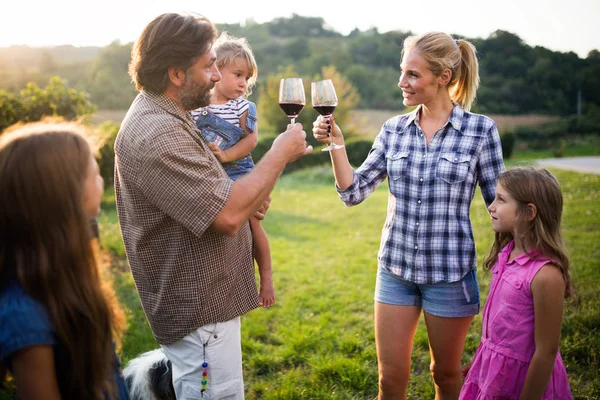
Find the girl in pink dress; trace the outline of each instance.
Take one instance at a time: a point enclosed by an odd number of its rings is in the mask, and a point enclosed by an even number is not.
[[[546,170],[528,167],[508,170],[499,177],[494,201],[488,208],[492,221],[492,228],[496,233],[495,242],[483,266],[492,271],[489,296],[484,307],[481,342],[472,362],[462,370],[467,374],[459,399],[555,399],[572,399],[565,368],[559,352],[559,347],[564,299],[572,294],[569,267],[569,260],[566,254],[560,229],[563,201],[560,187],[554,176]]]

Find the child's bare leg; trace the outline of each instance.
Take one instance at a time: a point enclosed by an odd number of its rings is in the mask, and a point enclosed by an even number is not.
[[[272,265],[270,251],[267,234],[260,223],[260,221],[253,217],[250,221],[254,243],[255,260],[257,261],[260,278],[259,304],[264,307],[270,307],[275,304],[275,297],[272,273]]]

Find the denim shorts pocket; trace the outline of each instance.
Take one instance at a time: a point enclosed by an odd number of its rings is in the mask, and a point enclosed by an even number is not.
[[[476,269],[472,269],[463,279],[463,289],[467,303],[472,304],[480,304],[480,292],[479,285],[476,272]]]
[[[470,166],[471,156],[467,154],[449,152],[445,152],[440,154],[436,171],[436,177],[443,180],[449,184],[453,184],[462,182],[467,178]]]

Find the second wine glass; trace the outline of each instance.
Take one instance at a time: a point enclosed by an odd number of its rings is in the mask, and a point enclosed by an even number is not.
[[[333,83],[330,79],[312,82],[311,87],[312,104],[314,109],[324,117],[328,117],[332,115],[338,103],[337,97]],[[330,145],[322,149],[322,151],[330,151],[334,149],[338,149],[344,147],[344,145],[334,144],[333,133],[330,133]]]
[[[300,113],[304,107],[306,102],[305,97],[305,93],[302,78],[282,78],[280,82],[279,95],[279,104],[282,109],[291,120],[291,124],[295,123],[295,119]]]

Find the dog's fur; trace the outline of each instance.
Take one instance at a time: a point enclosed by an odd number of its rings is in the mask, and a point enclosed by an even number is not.
[[[129,362],[123,372],[128,388],[131,400],[176,400],[175,393],[172,382],[172,372],[171,363],[160,348],[142,354]]]

